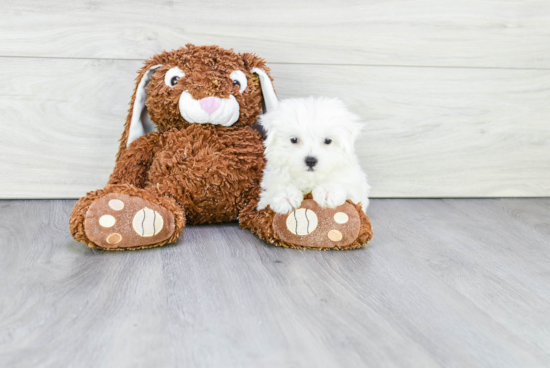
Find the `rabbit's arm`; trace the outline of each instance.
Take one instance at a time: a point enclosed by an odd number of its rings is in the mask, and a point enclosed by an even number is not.
[[[122,154],[117,161],[114,170],[110,177],[108,184],[129,184],[143,189],[146,185],[147,175],[153,161],[154,156],[159,146],[159,135],[154,132],[135,140]]]

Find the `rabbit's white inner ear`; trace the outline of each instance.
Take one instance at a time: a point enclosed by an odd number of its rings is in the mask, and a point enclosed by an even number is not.
[[[147,98],[146,88],[155,70],[162,66],[160,64],[152,67],[146,72],[140,81],[137,88],[134,104],[132,110],[132,116],[127,143],[127,147],[135,140],[144,135],[156,129],[155,127],[149,118],[147,110],[145,107],[146,98]]]
[[[264,101],[267,112],[268,112],[277,107],[278,103],[277,97],[274,90],[271,80],[265,71],[259,68],[253,68],[251,73],[257,74],[260,80],[261,88]]]

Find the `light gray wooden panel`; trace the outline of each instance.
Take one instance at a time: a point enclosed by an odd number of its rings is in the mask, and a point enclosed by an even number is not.
[[[364,167],[369,175],[374,197],[466,197],[489,196],[550,196],[550,76],[546,71],[483,69],[339,66],[271,64],[279,97],[318,95],[339,96],[367,122],[365,132],[356,146]],[[82,60],[24,58],[0,58],[0,120],[5,128],[0,140],[0,167],[0,195],[5,198],[73,198],[104,185],[113,167],[117,144],[133,87],[135,72],[142,63],[136,61]]]
[[[111,1],[107,0],[87,1],[37,0],[17,1],[3,0],[0,16],[0,56],[30,56],[144,59],[161,50],[177,48],[188,42],[199,44],[218,44],[241,51],[256,52],[270,62],[377,65],[469,66],[550,68],[550,3],[546,0],[507,0],[503,1],[481,0],[462,0],[450,2],[435,0],[390,0],[336,1],[329,0],[253,2],[244,0],[230,1]]]
[[[296,97],[310,94],[340,97],[365,120],[365,131],[356,146],[362,164],[369,176],[374,197],[425,197],[550,196],[550,75],[544,71],[526,70],[497,70],[454,68],[367,67],[336,66],[275,65],[274,69],[279,95],[283,97]]]
[[[134,83],[135,73],[142,63],[137,61],[76,60],[0,58],[0,78],[3,82],[0,86],[0,119],[3,129],[0,140],[0,193],[3,198],[20,197],[40,198],[47,197],[60,198],[80,196],[86,192],[104,186],[114,166],[114,160]]]
[[[235,224],[188,227],[178,244],[149,250],[110,253],[89,249],[70,238],[67,222],[74,201],[0,201],[0,366],[5,367],[274,367],[496,367],[546,367],[550,365],[550,255],[548,251],[550,199],[511,199],[463,200],[374,200],[369,208],[376,235],[366,249],[343,252],[302,251],[271,247]]]

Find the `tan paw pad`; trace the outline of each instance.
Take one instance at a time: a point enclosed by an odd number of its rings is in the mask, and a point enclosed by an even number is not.
[[[342,240],[343,236],[341,232],[337,230],[330,230],[327,235],[330,240],[334,242],[337,242]]]
[[[110,244],[115,244],[119,243],[122,239],[122,235],[118,233],[111,233],[106,239],[106,241]]]

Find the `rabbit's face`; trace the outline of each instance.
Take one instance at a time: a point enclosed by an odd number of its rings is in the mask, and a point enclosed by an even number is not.
[[[252,54],[240,54],[214,46],[197,47],[188,44],[187,47],[158,55],[146,63],[149,68],[154,71],[146,88],[146,105],[150,118],[160,132],[189,124],[210,124],[226,126],[249,126],[254,124],[262,110],[262,92],[259,78],[252,70],[258,68],[267,72],[264,60]]]

